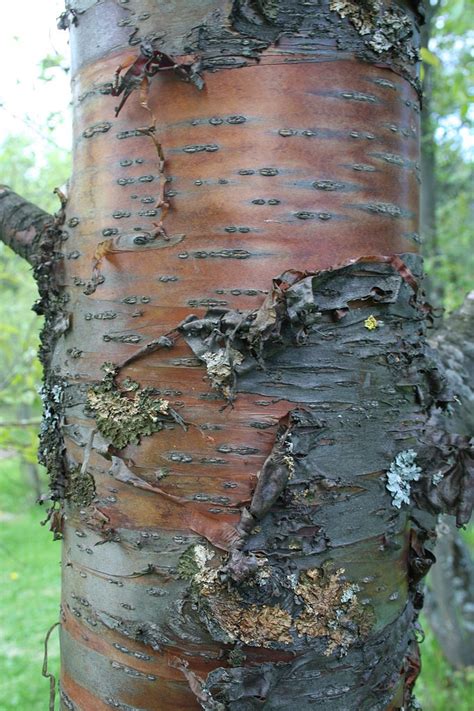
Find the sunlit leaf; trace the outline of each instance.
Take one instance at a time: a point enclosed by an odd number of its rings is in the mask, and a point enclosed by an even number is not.
[[[420,50],[420,54],[422,61],[432,66],[437,67],[441,65],[441,61],[439,57],[427,48],[423,46]]]

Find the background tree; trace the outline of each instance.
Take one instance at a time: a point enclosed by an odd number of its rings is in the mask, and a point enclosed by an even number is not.
[[[472,37],[469,33],[466,3],[450,0],[428,3],[421,37],[423,65],[422,156],[421,224],[429,277],[428,290],[433,303],[443,303],[449,310],[458,305],[466,292],[471,287],[473,270],[471,228],[473,203],[472,186],[472,156],[462,148],[467,134],[472,127],[469,93],[472,89]],[[450,518],[445,516],[438,525],[437,564],[428,581],[427,614],[450,662],[457,668],[474,664],[474,655],[470,641],[473,620],[472,613],[474,602],[474,567],[469,549]],[[456,327],[447,335],[445,330],[435,338],[439,348],[445,341],[449,344],[443,351],[447,367],[452,362],[454,349],[461,349],[468,358],[469,329],[462,328],[462,320],[456,320]],[[464,432],[472,432],[473,422],[465,412]],[[470,302],[466,302],[462,318],[467,319]],[[472,394],[465,393],[465,401],[472,400]]]
[[[167,698],[159,703],[176,703],[173,689],[193,708],[193,694],[205,708],[218,708],[217,704],[256,704],[265,697],[270,705],[294,703],[295,678],[300,674],[302,703],[314,703],[319,692],[325,704],[356,708],[373,703],[404,703],[403,696],[409,693],[416,671],[411,625],[414,619],[412,604],[419,606],[416,578],[429,565],[430,555],[423,550],[426,521],[421,525],[419,515],[410,533],[406,511],[400,516],[387,505],[389,500],[382,484],[389,467],[395,504],[405,499],[408,479],[417,479],[420,471],[411,450],[399,451],[397,439],[416,442],[417,429],[432,406],[445,402],[437,384],[432,391],[438,365],[423,357],[418,330],[422,304],[412,293],[415,292],[416,261],[409,254],[404,261],[393,257],[394,252],[412,251],[416,235],[405,231],[414,221],[403,201],[402,205],[388,201],[400,197],[399,187],[412,181],[412,156],[398,137],[381,137],[351,127],[370,120],[370,124],[409,138],[403,124],[381,124],[385,91],[413,92],[403,79],[372,74],[370,66],[342,56],[323,76],[308,65],[307,45],[295,65],[283,65],[278,68],[278,79],[287,76],[284,115],[288,120],[295,102],[299,121],[305,125],[299,85],[292,82],[300,75],[306,92],[317,93],[323,126],[308,115],[312,128],[280,127],[266,142],[249,144],[237,138],[239,160],[244,157],[258,168],[241,168],[235,177],[232,149],[235,127],[249,122],[250,128],[261,110],[268,124],[281,123],[273,108],[265,115],[265,91],[274,97],[276,70],[271,67],[274,50],[264,51],[257,71],[261,81],[257,105],[251,89],[246,85],[246,71],[221,71],[215,75],[206,73],[207,93],[203,97],[189,92],[193,88],[165,79],[159,84],[162,110],[154,131],[137,120],[144,119],[137,106],[128,102],[123,111],[123,130],[112,137],[119,140],[136,139],[133,161],[152,165],[152,154],[157,174],[135,175],[135,169],[124,177],[113,164],[97,160],[97,175],[87,184],[87,199],[96,201],[97,213],[81,202],[81,182],[74,184],[67,214],[68,226],[81,234],[74,240],[84,253],[69,253],[69,261],[82,257],[74,273],[66,260],[65,281],[56,268],[62,255],[54,239],[64,241],[63,215],[60,213],[48,230],[41,231],[37,243],[43,248],[42,259],[34,258],[49,322],[44,338],[59,337],[54,356],[67,369],[60,380],[49,362],[51,340],[43,340],[43,357],[49,368],[46,390],[50,423],[62,420],[62,406],[67,405],[67,461],[64,460],[60,433],[49,428],[42,455],[49,461],[55,498],[62,500],[62,510],[67,513],[66,533],[91,538],[85,545],[78,544],[86,556],[105,554],[104,562],[115,565],[114,558],[127,554],[134,565],[143,556],[148,561],[145,569],[111,574],[103,581],[99,566],[66,559],[66,578],[72,573],[74,591],[66,579],[63,630],[63,645],[77,646],[76,625],[88,625],[93,647],[99,639],[93,628],[101,626],[101,639],[111,644],[106,658],[114,670],[110,684],[116,685],[102,703],[125,706],[140,696],[142,708],[148,694],[150,704],[156,704],[156,664],[166,679]],[[91,349],[94,339],[89,339],[76,316],[72,330],[64,312],[63,287],[75,295],[75,314],[80,317],[79,301],[100,305],[103,298],[116,304],[139,296],[123,296],[123,287],[134,284],[132,270],[124,283],[118,276],[141,251],[159,249],[161,268],[165,264],[176,270],[176,257],[194,267],[177,267],[187,286],[197,291],[197,303],[193,291],[182,292],[178,283],[169,302],[167,293],[153,287],[146,263],[140,263],[140,286],[146,284],[145,304],[159,297],[161,310],[148,313],[148,335],[152,345],[139,355],[121,346],[112,352],[117,368],[108,367],[101,385],[97,382],[103,354],[88,350],[87,367],[72,362],[81,350],[74,338]],[[261,226],[252,242],[261,263],[239,274],[239,287],[249,279],[248,292],[228,285],[227,304],[217,303],[209,290],[215,270],[202,268],[196,273],[193,260],[250,259],[255,263],[254,253],[235,246],[235,234],[250,234],[251,228],[234,224],[223,230],[219,250],[203,248],[212,229],[219,235],[223,216],[218,186],[231,184],[239,196],[234,206],[225,205],[230,218],[254,215],[254,208],[241,203],[248,190],[249,198],[269,181],[292,170],[316,179],[312,185],[273,181],[280,197],[256,197],[252,205],[291,205],[269,231]],[[283,20],[275,9],[263,4],[257,16],[244,7],[232,16],[234,32],[229,36],[218,14],[206,19],[196,47],[204,57],[204,68],[220,64],[212,48],[223,41],[228,54],[224,64],[239,62],[255,70],[255,54],[271,45]],[[382,52],[385,60],[397,68],[398,51],[409,52],[410,45],[403,42],[410,32],[395,35],[400,46],[380,49],[380,32],[409,27],[399,8],[370,8],[362,14],[370,29],[361,24],[361,15],[349,2],[321,8],[329,31],[338,35],[339,44],[347,43],[346,51],[379,61]],[[156,230],[139,226],[132,233],[103,225],[109,209],[114,219],[129,220],[129,211],[115,209],[118,200],[123,208],[124,193],[131,201],[142,195],[112,188],[111,175],[123,188],[146,178],[161,179]],[[82,174],[81,160],[90,167],[90,145],[117,159],[108,121],[90,122],[100,117],[79,111],[76,181]],[[180,403],[166,401],[162,392],[144,390],[143,384],[150,382],[150,363],[167,375],[167,384],[174,379],[191,389],[183,392],[183,412],[192,414],[185,439],[175,440]],[[180,152],[201,160],[190,165],[204,173],[193,181],[196,187],[209,186],[201,209],[199,191],[192,187],[193,202],[179,201],[173,190],[165,194],[161,144],[171,146],[167,166],[177,184],[191,175],[189,164],[180,161]],[[367,561],[374,556],[379,566],[386,566],[381,582],[388,585],[394,560],[399,560],[403,572],[403,540],[411,543],[411,602],[406,603],[405,573],[387,589],[363,575],[360,555]],[[331,140],[338,139],[338,151],[350,160],[351,150],[355,158],[370,158],[374,163],[354,162],[338,166],[331,163],[331,176],[313,176],[314,164],[301,158],[301,139],[318,139],[319,173],[333,159]],[[199,361],[205,363],[211,383],[228,400],[238,391],[233,410],[220,411],[214,399],[209,400],[209,383],[202,392],[208,407],[194,401],[202,386],[193,374]],[[362,691],[356,680],[360,671],[360,641],[364,638],[365,654],[372,644],[386,649],[384,663],[374,663],[370,682]],[[63,705],[73,707],[76,695],[97,707],[98,700],[87,700],[87,690],[78,688],[76,674],[84,680],[87,666],[66,670],[63,678]],[[442,457],[446,466],[439,488],[427,493],[431,508],[439,509],[451,482],[462,473],[461,454],[456,462]],[[185,143],[184,150],[176,133],[176,114],[188,124],[186,137],[195,130],[201,138],[218,126],[224,126],[223,143]],[[88,94],[78,93],[79,103],[90,99],[90,111],[105,109],[103,95],[111,90],[95,76],[92,84],[87,72],[76,76],[86,80]],[[144,592],[158,599],[170,589],[179,601],[181,616],[173,615],[172,605],[140,605],[140,614],[135,604]],[[181,534],[165,545],[172,560],[153,564],[154,545],[163,546],[169,527],[180,530],[184,518],[188,528],[187,540]],[[297,363],[305,380],[312,374],[322,395],[307,396],[292,378],[298,375],[297,369],[288,382],[290,363]],[[84,22],[84,37],[91,39],[89,22],[104,20],[102,7],[77,18],[78,51],[89,51],[81,45],[80,25]],[[109,608],[101,611],[90,597],[103,598],[99,587],[122,583]],[[103,334],[106,343],[138,343],[141,335],[127,329]],[[355,442],[365,432],[369,449],[377,443],[377,452],[364,451],[365,460],[354,473]],[[310,260],[314,274],[284,274],[272,282],[277,261],[282,269],[295,267],[295,257],[306,267]],[[180,307],[184,317],[192,305],[202,319],[176,331],[180,310],[169,309],[187,298]],[[15,223],[6,210],[4,237],[25,253],[25,244],[20,245]],[[310,42],[315,29],[310,11],[306,15],[298,12],[291,19],[298,30],[302,21]],[[283,251],[271,253],[267,274],[262,247],[280,233]],[[203,661],[191,653],[189,634],[200,635],[206,627],[211,639],[201,638]],[[224,164],[218,164],[233,180],[211,174],[217,164],[201,154],[223,151]],[[336,135],[325,124],[333,104],[342,108]],[[125,317],[128,312],[86,311],[99,322]],[[340,380],[341,374],[330,366],[339,347],[339,370],[358,373],[355,382]],[[391,153],[366,153],[365,142],[390,143]],[[255,144],[259,146],[259,158],[279,155],[278,167],[256,164]],[[417,455],[428,466],[434,449],[425,440]],[[315,675],[324,671],[327,685],[318,678],[317,690],[306,679],[312,663]],[[131,366],[138,381],[116,379],[118,369]],[[368,519],[367,541],[353,539],[353,533]],[[290,229],[299,248],[289,255],[284,239]],[[347,183],[346,171],[382,175],[358,177],[359,184]],[[352,688],[336,678],[352,664]],[[87,65],[101,76],[110,75],[110,67],[102,60],[99,65]],[[190,456],[202,457],[193,470],[200,478],[186,476]],[[223,432],[224,437],[238,438],[217,445],[221,461],[215,461],[216,441],[222,436],[206,433]],[[311,188],[325,195],[320,208],[315,197],[307,198],[303,190]],[[158,342],[152,327],[155,318],[168,338]],[[195,251],[167,255],[185,240]],[[369,94],[359,90],[359,82],[372,81],[378,87]],[[218,485],[229,483],[228,490],[238,490],[224,502]],[[418,401],[401,397],[399,387],[411,392],[416,385]],[[359,265],[334,268],[340,260],[361,258]],[[388,364],[379,360],[389,343],[394,360]],[[17,199],[5,189],[3,203],[20,207]],[[150,441],[143,438],[140,449],[129,443],[162,428]],[[243,296],[257,297],[257,306],[245,310]],[[402,102],[390,101],[390,119],[397,116]],[[260,475],[257,483],[248,474],[241,478],[238,473],[247,467]],[[306,227],[315,219],[330,228],[335,225],[334,231]],[[140,641],[159,652],[146,660]],[[157,454],[173,463],[168,472],[155,460]],[[83,416],[94,414],[101,439]],[[134,677],[133,689],[122,690],[124,675]],[[206,314],[204,306],[225,306],[224,312]],[[201,227],[189,219],[187,209],[194,215],[204,214]],[[306,330],[309,341],[297,350],[293,339],[299,340]],[[378,403],[380,417],[374,418],[365,407]],[[236,112],[233,102],[244,102],[248,116]],[[178,274],[162,273],[161,285],[175,280]],[[191,362],[182,335],[200,360]],[[305,357],[325,365],[305,370]],[[231,509],[250,500],[249,514]],[[92,681],[92,693],[104,695],[104,686]],[[409,647],[404,668],[399,667],[401,649]],[[101,236],[114,239],[91,239],[93,231],[111,231]],[[172,212],[165,215],[166,201],[176,197]],[[285,679],[292,669],[291,699],[284,699],[290,691]],[[298,209],[300,199],[320,211]],[[189,668],[179,654],[185,640]],[[416,108],[416,98],[404,98],[404,106]],[[210,466],[223,467],[212,478],[206,473]],[[289,649],[299,653],[297,664],[287,656]],[[289,528],[288,511],[297,523],[296,531]],[[49,218],[34,210],[35,217],[45,225]],[[232,112],[223,117],[223,95]],[[284,59],[286,46],[280,41],[276,49]],[[229,97],[225,82],[230,81],[236,96]],[[263,358],[268,370],[262,375],[257,367]],[[245,429],[251,411],[255,430]],[[407,430],[392,431],[405,418]],[[191,448],[192,455],[178,447],[178,440]],[[175,224],[186,226],[187,233],[174,232]],[[74,543],[66,544],[68,553],[78,554]],[[122,632],[130,646],[114,640]],[[153,510],[149,508],[150,491],[156,495]],[[99,663],[97,647],[87,653]],[[329,654],[346,654],[343,664]],[[285,27],[293,7],[285,6]],[[122,169],[131,165],[129,156],[122,158]],[[244,176],[258,175],[245,187]],[[78,585],[87,588],[87,596],[77,593]],[[344,90],[350,68],[351,90]],[[245,396],[258,391],[261,401]],[[217,666],[204,684],[204,673]],[[138,504],[142,507],[139,520],[134,521]],[[110,495],[110,475],[117,480]],[[348,189],[357,202],[347,203]],[[92,548],[91,540],[109,545]],[[367,416],[367,428],[361,427],[361,416]],[[368,241],[360,242],[360,234],[369,233]],[[89,412],[82,409],[84,397],[89,403]],[[219,115],[214,115],[214,101],[219,103]],[[147,49],[143,42],[139,50],[144,57]],[[142,318],[137,310],[127,318]],[[376,400],[384,386],[384,401]],[[379,170],[377,160],[390,166]],[[265,405],[265,418],[256,411]],[[134,657],[134,666],[129,666],[128,654]],[[161,519],[162,530],[158,533],[155,525]],[[336,513],[344,512],[344,526]],[[320,619],[312,629],[316,610]],[[123,499],[120,509],[112,499]],[[147,510],[152,518],[148,522],[143,517]],[[271,291],[263,302],[261,292]],[[298,74],[305,62],[305,76]],[[401,323],[405,341],[400,343]],[[239,366],[248,365],[250,375]],[[399,637],[400,650],[392,637]],[[138,33],[147,31],[140,23]],[[173,348],[172,357],[164,349]],[[409,76],[408,65],[401,67]],[[314,53],[309,58],[324,58]],[[364,399],[359,391],[362,382]],[[150,384],[156,388],[155,377]]]

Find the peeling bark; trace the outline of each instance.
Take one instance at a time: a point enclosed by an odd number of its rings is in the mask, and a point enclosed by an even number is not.
[[[437,416],[452,400],[441,365],[425,339],[431,313],[422,296],[418,230],[419,97],[415,70],[419,3],[274,1],[128,2],[73,0],[60,22],[72,31],[75,154],[70,197],[36,267],[48,326],[43,335],[46,412],[42,451],[52,479],[55,529],[63,533],[63,564],[61,708],[139,711],[178,709],[384,709],[408,708],[419,667],[416,619],[423,600],[419,582],[433,561],[434,511],[457,511],[461,523],[467,516],[468,438],[444,431]],[[159,70],[189,54],[205,84],[201,92],[179,72]],[[62,252],[60,235],[71,228],[75,250]],[[116,112],[114,95],[126,97]]]

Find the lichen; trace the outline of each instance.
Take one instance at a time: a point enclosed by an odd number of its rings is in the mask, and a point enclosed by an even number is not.
[[[78,507],[87,507],[95,497],[96,493],[94,478],[89,472],[81,473],[81,467],[77,467],[70,471],[66,486],[65,497],[67,499]]]
[[[403,503],[410,504],[411,481],[418,481],[422,472],[421,468],[415,463],[416,453],[414,450],[405,450],[397,454],[386,475],[387,479],[386,489],[392,494],[392,506],[400,509]]]
[[[45,374],[44,382],[39,391],[43,406],[43,417],[40,428],[38,458],[40,463],[47,468],[50,481],[50,486],[53,500],[61,500],[64,496],[64,488],[66,480],[66,467],[64,457],[64,443],[61,428],[64,414],[64,405],[65,383],[64,379],[50,373],[48,378]]]
[[[242,666],[246,659],[247,658],[243,651],[237,646],[228,653],[228,657],[229,663],[232,667],[238,667]]]
[[[371,314],[366,320],[365,318],[364,324],[365,328],[371,331],[376,329],[378,327],[379,323],[375,316]]]
[[[304,606],[302,611],[295,621],[295,627],[298,634],[313,637],[319,637],[324,636],[328,638],[328,645],[324,653],[328,656],[337,651],[341,657],[346,654],[349,648],[357,639],[359,635],[365,635],[369,630],[372,622],[370,613],[362,608],[357,597],[360,587],[350,583],[344,579],[344,569],[339,569],[331,574],[323,568],[310,569],[302,573],[295,587],[296,594],[302,599]]]
[[[337,12],[341,18],[348,17],[350,21],[359,33],[361,35],[365,35],[369,33],[373,30],[376,14],[382,4],[377,0],[372,0],[365,3],[355,2],[351,0],[331,0],[330,5],[330,9]]]
[[[231,400],[235,377],[234,366],[242,364],[243,358],[243,354],[232,348],[222,348],[215,352],[202,353],[202,360],[205,362],[208,376],[213,388],[217,389],[226,399]]]
[[[245,588],[237,586],[221,575],[226,566],[218,564],[223,562],[204,546],[194,546],[184,553],[180,561],[186,577],[191,580],[201,618],[212,631],[217,631],[223,641],[261,647],[292,644],[299,637],[322,638],[327,641],[326,655],[330,655],[337,651],[341,657],[355,641],[369,632],[373,622],[371,609],[362,607],[357,597],[359,587],[343,578],[344,570],[340,569],[332,572],[325,566],[286,576],[284,583],[287,592],[285,604],[276,604],[271,600],[266,604],[252,601],[259,588],[271,581],[274,572],[266,559],[262,558],[252,581],[248,581]]]
[[[368,36],[364,44],[378,55],[393,49],[405,52],[408,60],[414,63],[418,58],[418,54],[411,40],[413,33],[410,18],[400,7],[385,8],[381,0],[368,0],[363,3],[350,0],[331,0],[330,9],[338,13],[341,18],[347,18],[361,36]]]
[[[273,643],[291,644],[292,640],[291,632],[292,624],[292,619],[290,614],[277,605],[252,605],[245,608],[241,607],[237,598],[234,605],[224,604],[218,604],[215,609],[217,618],[233,640],[239,640],[244,643],[252,646],[271,647]]]
[[[87,407],[95,416],[98,430],[109,443],[120,450],[130,443],[138,444],[142,436],[150,435],[163,429],[166,423],[177,423],[184,426],[183,420],[179,416],[170,406],[169,401],[156,397],[153,388],[141,388],[139,384],[129,379],[122,382],[122,387],[118,387],[115,378],[119,369],[113,364],[105,362],[102,368],[105,374],[102,382],[92,387],[89,391],[87,397]]]
[[[196,555],[195,546],[189,546],[179,558],[177,569],[178,576],[180,579],[191,580],[199,573],[200,569]]]

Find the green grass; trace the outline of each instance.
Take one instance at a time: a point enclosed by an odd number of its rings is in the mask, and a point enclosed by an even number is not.
[[[0,677],[0,711],[44,711],[48,708],[49,682],[41,676],[44,638],[51,625],[58,620],[60,585],[59,575],[60,543],[52,541],[52,534],[39,524],[46,511],[35,505],[16,459],[0,460],[0,667],[3,672]],[[472,711],[474,695],[474,671],[454,672],[444,660],[438,644],[423,619],[423,625],[428,632],[422,647],[422,673],[416,685],[416,696],[425,711]],[[57,632],[53,632],[49,648],[49,667],[57,677],[59,663],[59,650]]]
[[[47,526],[43,527],[39,524],[45,515],[44,509],[34,504],[33,497],[15,459],[0,460],[0,669],[0,711],[44,711],[48,708],[49,682],[41,673],[43,660],[44,640],[48,628],[59,619],[60,569],[60,544],[52,541],[52,535]],[[50,668],[56,675],[59,667],[59,647],[57,633],[53,633],[49,647]]]
[[[461,671],[454,671],[445,660],[440,647],[436,639],[429,629],[426,619],[422,616],[421,623],[426,632],[426,638],[421,646],[422,666],[422,671],[416,683],[415,694],[424,711],[471,711],[474,707],[474,668]]]

